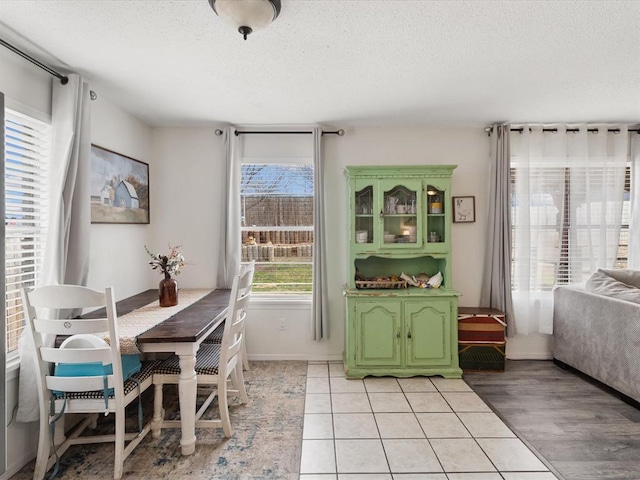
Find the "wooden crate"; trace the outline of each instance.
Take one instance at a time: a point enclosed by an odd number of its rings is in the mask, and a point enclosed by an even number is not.
[[[495,309],[487,308],[459,307],[458,312],[458,341],[462,343],[493,344],[504,344],[506,325],[504,312]]]
[[[458,349],[459,359],[459,366],[465,371],[504,371],[505,367],[505,344],[488,344],[466,343],[459,343]]]

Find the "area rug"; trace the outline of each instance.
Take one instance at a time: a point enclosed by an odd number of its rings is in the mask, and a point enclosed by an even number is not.
[[[178,479],[243,480],[298,479],[302,440],[307,362],[276,361],[272,362],[251,362],[250,370],[244,373],[249,402],[243,406],[233,399],[229,408],[234,431],[231,438],[225,438],[221,429],[196,429],[197,442],[195,454],[185,457],[180,454],[180,429],[164,429],[159,439],[155,439],[149,434],[125,461],[123,479],[134,480],[163,478]],[[94,478],[107,479],[113,478],[113,444],[94,444],[71,447],[61,459],[57,479],[65,480]],[[178,413],[177,386],[167,384],[164,391],[167,418],[176,418]],[[11,478],[17,480],[33,479],[34,460]],[[151,387],[143,396],[145,417],[151,418],[153,396]],[[136,415],[134,407],[129,416],[135,429]],[[210,408],[212,418],[217,416],[217,408]],[[111,428],[102,420],[99,429]]]

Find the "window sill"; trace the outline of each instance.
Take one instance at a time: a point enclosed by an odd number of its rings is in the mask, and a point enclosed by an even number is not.
[[[266,308],[299,307],[305,307],[310,308],[312,304],[312,295],[268,295],[252,294],[249,308],[252,309],[256,307]]]
[[[7,359],[6,366],[6,381],[11,381],[9,380],[17,379],[19,375],[20,365],[20,360],[18,355],[12,357]]]

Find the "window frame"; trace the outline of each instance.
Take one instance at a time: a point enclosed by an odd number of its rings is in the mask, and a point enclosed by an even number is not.
[[[300,157],[293,158],[289,157],[255,158],[242,158],[241,165],[241,181],[240,194],[241,216],[240,228],[241,250],[241,262],[244,264],[255,259],[256,269],[256,276],[253,283],[253,294],[268,302],[273,300],[299,302],[307,303],[311,299],[313,292],[313,244],[315,229],[313,222],[313,210],[315,203],[313,175],[315,175],[315,169],[312,158]],[[311,169],[311,195],[292,194],[286,195],[279,191],[267,195],[273,198],[303,198],[308,202],[311,198],[311,225],[245,225],[246,211],[245,199],[255,195],[250,193],[246,197],[243,191],[245,166],[257,166],[278,165],[283,167],[288,166],[304,166]],[[266,239],[277,232],[300,232],[307,233],[311,238],[310,242],[302,242],[306,249],[303,257],[309,252],[309,261],[262,261],[253,254],[247,253],[251,247],[247,241],[251,233],[264,232]],[[276,285],[308,285],[309,290],[281,290],[269,291],[261,290],[262,286],[267,285],[271,282],[261,282],[261,267],[270,267],[280,263],[288,266],[309,265],[310,282],[277,282]],[[292,246],[297,245],[299,249],[300,243],[288,243]],[[268,248],[268,244],[262,244],[259,246]]]

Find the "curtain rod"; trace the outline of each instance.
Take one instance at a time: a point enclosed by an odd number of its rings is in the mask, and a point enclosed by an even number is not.
[[[237,136],[247,134],[312,134],[312,131],[244,131],[234,130],[234,135]],[[334,134],[340,136],[344,136],[345,132],[343,129],[340,129],[335,131],[322,131],[322,135],[330,134]],[[219,129],[216,129],[215,134],[220,137],[223,133],[223,130]]]
[[[558,132],[558,128],[542,128],[542,132]],[[510,131],[522,133],[524,131],[524,127],[517,128],[511,128]],[[618,128],[614,128],[606,130],[610,133],[620,133],[621,130]],[[630,128],[626,131],[631,132],[635,132],[640,134],[640,128]],[[568,128],[565,132],[578,132],[581,130],[577,128]],[[597,128],[590,128],[586,130],[592,133],[596,133],[600,130]],[[485,127],[485,130],[490,137],[492,131],[492,127]],[[533,131],[529,127],[529,132]]]
[[[68,77],[61,74],[44,64],[35,59],[4,40],[0,38],[0,44],[8,49],[32,63],[40,68],[44,70],[53,76],[59,79],[62,85],[66,85],[69,81]]]

